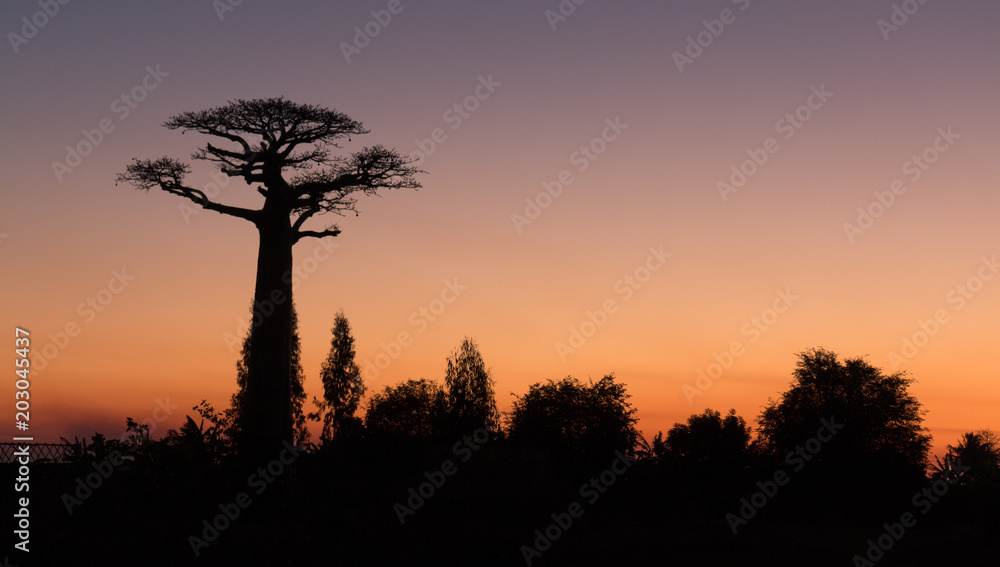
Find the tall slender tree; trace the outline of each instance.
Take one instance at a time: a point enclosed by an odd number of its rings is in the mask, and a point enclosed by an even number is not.
[[[366,390],[360,371],[356,363],[354,341],[349,322],[341,309],[335,317],[329,354],[321,369],[321,377],[324,390],[323,400],[314,398],[314,403],[319,410],[309,416],[322,419],[321,441],[327,442],[350,429],[361,399]]]
[[[494,380],[491,371],[487,369],[474,339],[466,337],[457,350],[447,359],[447,368],[445,380],[452,425],[462,431],[467,431],[483,427],[495,432],[498,428],[499,414],[497,410],[494,391]]]
[[[211,200],[206,193],[185,183],[185,176],[192,171],[187,163],[170,157],[135,160],[116,178],[141,190],[158,189],[192,201],[203,208],[254,223],[259,236],[254,304],[260,316],[251,332],[246,383],[245,426],[241,432],[240,453],[251,462],[275,458],[283,442],[291,440],[293,425],[291,397],[292,321],[292,247],[304,238],[336,237],[341,231],[333,224],[318,231],[305,226],[314,217],[329,213],[341,215],[356,211],[356,194],[375,195],[382,189],[418,188],[413,161],[379,145],[366,147],[347,156],[331,156],[331,148],[339,149],[343,140],[369,132],[361,123],[340,112],[315,105],[295,103],[282,98],[237,100],[220,107],[178,114],[164,123],[166,129],[197,132],[217,139],[198,149],[191,158],[211,162],[227,176],[241,178],[264,198],[259,209],[227,205]]]

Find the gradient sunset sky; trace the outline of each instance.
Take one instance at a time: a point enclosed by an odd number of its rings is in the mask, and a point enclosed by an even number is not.
[[[343,231],[329,251],[307,238],[294,251],[304,276],[295,291],[309,397],[321,394],[318,371],[328,349],[333,315],[342,307],[351,322],[370,392],[412,377],[443,381],[446,358],[465,336],[475,337],[494,376],[501,410],[532,383],[571,375],[584,380],[611,373],[627,384],[646,438],[708,407],[754,420],[765,403],[788,388],[797,353],[817,346],[911,374],[938,452],[968,430],[999,427],[1000,379],[997,369],[1000,303],[997,161],[1000,148],[1000,4],[992,0],[907,2],[754,0],[604,1],[559,1],[320,2],[245,0],[229,11],[223,2],[71,2],[43,19],[36,0],[11,0],[0,7],[4,33],[1,235],[2,328],[27,327],[34,340],[31,426],[37,441],[101,432],[120,435],[127,415],[140,421],[162,415],[157,400],[179,406],[152,434],[161,436],[203,398],[223,408],[234,390],[237,352],[225,338],[239,335],[253,291],[258,236],[245,220],[178,208],[187,201],[160,192],[142,193],[113,180],[133,157],[186,157],[209,138],[159,126],[177,112],[209,108],[233,99],[278,96],[344,111],[373,131],[345,145],[345,153],[377,142],[422,159],[422,189],[361,199],[359,217],[335,218]],[[682,391],[737,341],[742,354],[690,404]],[[53,167],[103,122],[109,132],[70,172]],[[219,201],[257,207],[260,195],[237,180],[220,189]],[[405,331],[412,340],[385,369],[373,371],[375,360]],[[195,161],[187,183],[202,189],[214,181],[209,164]],[[455,281],[463,290],[451,303],[434,302]],[[797,296],[778,315],[767,312],[783,294]],[[568,355],[573,328],[591,334]],[[540,195],[561,177],[566,181],[555,199]],[[13,436],[11,400],[0,431]],[[45,22],[33,36],[22,18]],[[145,98],[130,105],[119,97],[133,91]],[[357,30],[378,32],[366,45]],[[651,247],[670,258],[649,261]],[[923,346],[904,352],[904,337]],[[80,333],[62,341],[67,323]]]

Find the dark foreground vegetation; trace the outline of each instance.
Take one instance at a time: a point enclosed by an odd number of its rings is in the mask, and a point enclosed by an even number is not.
[[[77,440],[69,463],[36,464],[31,471],[31,565],[701,565],[836,566],[996,565],[1000,552],[1000,443],[988,429],[967,434],[950,447],[946,459],[927,462],[930,439],[922,427],[921,406],[908,392],[909,377],[885,374],[862,359],[842,359],[822,349],[802,353],[789,389],[762,409],[755,432],[740,415],[704,410],[648,442],[639,435],[625,386],[612,376],[586,383],[571,378],[537,384],[515,401],[508,415],[497,414],[492,379],[473,341],[467,339],[449,359],[444,386],[431,381],[409,381],[376,393],[359,409],[363,389],[345,319],[338,317],[330,357],[322,369],[324,396],[309,415],[299,405],[300,425],[313,418],[324,425],[316,444],[299,430],[299,447],[288,446],[269,462],[250,464],[239,458],[239,391],[224,413],[203,402],[181,428],[156,441],[131,419],[125,437]]]
[[[248,209],[217,202],[185,181],[189,163],[169,157],[134,160],[117,179],[142,191],[161,190],[205,209],[253,223],[260,241],[249,331],[237,367],[237,391],[224,411],[203,402],[181,428],[156,441],[131,420],[125,439],[95,435],[89,444],[78,440],[70,463],[35,466],[32,481],[32,559],[47,565],[796,565],[996,565],[1000,480],[997,437],[987,429],[963,435],[943,461],[928,462],[931,440],[923,426],[923,409],[908,391],[911,380],[904,374],[887,375],[862,359],[842,359],[822,349],[802,353],[789,390],[763,407],[752,432],[745,418],[708,409],[648,441],[639,434],[625,385],[610,375],[586,384],[571,378],[537,384],[516,399],[508,415],[498,414],[493,379],[474,342],[466,339],[447,361],[444,383],[414,379],[366,396],[347,319],[337,315],[329,355],[320,372],[324,391],[310,400],[304,390],[292,290],[292,248],[300,239],[337,237],[339,227],[311,228],[320,218],[357,212],[357,197],[420,187],[416,161],[377,144],[342,156],[336,150],[369,131],[344,113],[278,98],[231,101],[220,107],[174,115],[163,126],[211,139],[193,154],[264,198],[260,209]],[[684,396],[700,398],[711,383],[685,388]],[[321,423],[319,439],[310,439],[309,421]]]

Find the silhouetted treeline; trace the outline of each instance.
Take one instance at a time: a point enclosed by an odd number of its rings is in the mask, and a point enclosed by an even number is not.
[[[67,515],[62,501],[39,513],[56,527],[44,530],[49,541],[118,559],[133,554],[153,554],[152,564],[306,564],[376,565],[404,561],[413,565],[526,564],[524,546],[545,546],[539,536],[575,503],[581,512],[531,564],[544,565],[848,565],[903,514],[912,512],[918,523],[878,561],[878,565],[921,565],[949,558],[975,566],[981,555],[997,552],[992,536],[1000,525],[1000,439],[988,429],[963,434],[943,459],[931,458],[923,408],[908,390],[913,380],[902,373],[887,374],[860,358],[842,359],[822,348],[801,353],[788,389],[762,406],[755,429],[737,412],[706,409],[646,441],[641,434],[626,386],[612,374],[585,383],[571,377],[534,384],[515,398],[509,413],[497,412],[494,378],[473,339],[465,339],[444,363],[444,381],[411,380],[373,392],[361,403],[365,387],[355,364],[350,325],[339,312],[332,331],[331,353],[322,366],[323,398],[314,398],[315,412],[301,414],[323,425],[315,444],[299,436],[306,453],[296,459],[196,558],[188,540],[251,482],[237,457],[239,406],[220,412],[204,401],[180,428],[155,441],[130,418],[125,441],[95,435],[91,443],[77,439],[73,464],[48,469],[43,490],[69,495],[118,450],[126,459]]]

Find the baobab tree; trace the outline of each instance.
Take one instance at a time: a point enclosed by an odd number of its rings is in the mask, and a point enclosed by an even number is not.
[[[421,187],[414,177],[419,171],[410,159],[380,145],[363,148],[347,156],[331,156],[331,149],[340,149],[343,140],[370,132],[360,123],[341,112],[314,105],[295,103],[282,98],[234,100],[221,107],[175,115],[163,124],[167,129],[196,132],[216,138],[192,154],[192,159],[212,162],[227,176],[241,178],[264,198],[260,209],[243,208],[212,201],[204,192],[184,184],[184,178],[191,170],[187,163],[173,158],[135,159],[117,179],[144,191],[155,188],[189,200],[205,209],[252,222],[258,230],[259,242],[254,299],[256,309],[251,331],[245,403],[246,421],[238,447],[242,457],[255,461],[274,459],[283,443],[292,439],[292,418],[290,392],[293,246],[302,239],[335,237],[341,232],[335,223],[319,230],[306,228],[307,221],[327,213],[342,215],[356,211],[356,195],[377,195],[380,190]]]

